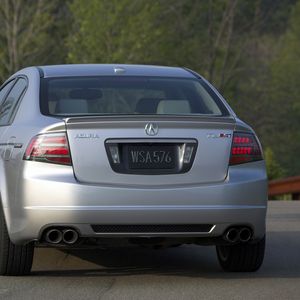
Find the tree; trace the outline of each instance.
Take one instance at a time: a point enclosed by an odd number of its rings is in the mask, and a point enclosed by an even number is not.
[[[159,1],[154,0],[150,2],[143,0],[125,0],[121,1],[115,0],[105,0],[101,1],[95,0],[90,0],[88,3],[80,0],[76,0],[69,6],[74,17],[75,23],[73,30],[68,40],[69,52],[68,59],[70,62],[93,63],[150,63],[153,58],[158,54],[154,47],[158,44],[154,41],[160,34],[160,29],[153,21],[153,17],[159,10]]]
[[[283,177],[284,173],[285,173],[282,168],[279,164],[275,159],[273,151],[272,152],[271,148],[267,147],[264,152],[264,156],[265,156],[267,171],[269,181],[270,180],[277,179]]]
[[[288,29],[281,41],[281,47],[278,52],[278,54],[273,61],[272,68],[272,93],[271,95],[273,119],[273,130],[271,134],[272,139],[269,142],[273,149],[276,157],[280,164],[287,167],[289,171],[289,175],[294,175],[299,174],[300,166],[299,154],[300,152],[300,21],[299,17],[300,13],[300,1],[295,6],[292,12]]]
[[[60,13],[66,5],[60,0],[49,1],[45,0],[2,0],[0,7],[0,79],[3,80],[19,69],[25,66],[42,64],[57,60],[62,57],[64,41],[57,36],[57,31],[60,31],[60,35],[64,36],[62,22],[64,19],[60,19]]]

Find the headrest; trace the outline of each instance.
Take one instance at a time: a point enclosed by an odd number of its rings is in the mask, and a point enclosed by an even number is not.
[[[74,113],[80,113],[85,114],[83,113],[88,113],[88,108],[87,101],[84,99],[75,99],[67,98],[65,99],[60,99],[57,105],[56,110],[57,113],[65,114]]]
[[[157,110],[157,114],[189,114],[191,111],[189,102],[186,100],[162,100],[158,105]]]
[[[102,98],[103,95],[101,90],[97,89],[74,89],[69,92],[69,96],[70,98],[83,99],[87,99],[89,100]]]
[[[59,99],[58,95],[56,93],[52,92],[50,92],[48,96],[49,101],[58,101]]]
[[[135,111],[139,113],[154,114],[156,114],[158,104],[161,99],[153,98],[142,98],[137,102]]]

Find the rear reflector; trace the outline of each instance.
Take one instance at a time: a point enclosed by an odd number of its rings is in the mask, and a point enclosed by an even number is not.
[[[24,156],[24,160],[29,160],[34,161],[51,163],[67,165],[72,165],[71,160],[68,142],[67,138],[65,133],[52,133],[50,134],[43,134],[35,136],[31,141],[28,146],[25,152]]]
[[[235,132],[233,138],[232,144],[230,161],[230,165],[234,165],[239,164],[255,161],[261,160],[263,159],[260,147],[254,135],[253,134],[245,133]]]

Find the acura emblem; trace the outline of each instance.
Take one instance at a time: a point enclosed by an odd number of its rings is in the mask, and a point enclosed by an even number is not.
[[[158,125],[154,123],[147,123],[145,127],[145,131],[147,135],[152,136],[154,136],[158,134]]]

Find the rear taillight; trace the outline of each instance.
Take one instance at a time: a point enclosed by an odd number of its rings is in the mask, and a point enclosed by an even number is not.
[[[242,164],[243,163],[261,160],[263,159],[261,150],[256,138],[253,134],[247,133],[234,132],[231,150],[230,165]]]
[[[29,160],[34,161],[51,163],[67,165],[72,165],[71,160],[68,142],[67,138],[65,133],[51,133],[47,134],[43,134],[35,136],[31,141],[28,146],[24,155],[24,160]]]

